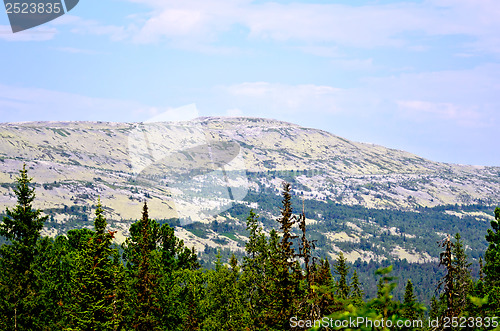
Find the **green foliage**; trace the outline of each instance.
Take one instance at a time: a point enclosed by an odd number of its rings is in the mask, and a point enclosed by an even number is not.
[[[19,204],[12,210],[8,209],[0,227],[0,234],[8,241],[0,247],[0,330],[270,330],[306,329],[309,325],[291,325],[297,320],[324,321],[323,316],[329,316],[330,321],[349,322],[345,329],[388,330],[401,321],[407,329],[422,329],[419,325],[408,325],[409,320],[417,321],[423,318],[424,308],[419,302],[419,289],[407,276],[418,270],[428,270],[420,279],[429,282],[432,277],[436,278],[437,264],[428,263],[416,268],[405,260],[393,262],[406,284],[402,304],[394,294],[398,285],[403,288],[404,283],[391,276],[392,266],[376,270],[379,277],[376,297],[370,294],[370,281],[376,282],[372,272],[378,263],[357,261],[350,265],[341,251],[331,269],[328,259],[318,257],[317,243],[324,244],[321,225],[314,224],[306,229],[306,209],[299,215],[293,215],[293,193],[289,184],[284,183],[278,229],[263,230],[272,224],[252,210],[248,211],[245,230],[225,223],[191,225],[190,230],[208,234],[211,229],[237,238],[232,231],[237,230],[249,234],[244,253],[229,256],[227,251],[217,250],[213,269],[201,269],[197,253],[184,245],[168,222],[149,219],[147,204],[143,208],[142,218],[130,226],[130,235],[120,249],[113,243],[114,232],[110,231],[99,200],[95,214],[94,229],[75,229],[53,239],[39,236],[45,220],[32,206],[35,195],[24,166],[15,189]],[[445,316],[491,316],[498,313],[500,223],[500,208],[497,209],[486,238],[489,244],[479,279],[474,282],[465,248],[468,244],[457,234],[453,243],[449,237],[442,244],[441,263],[445,266],[444,293],[431,300],[430,318],[441,319]],[[334,206],[335,219],[355,221],[351,217],[357,213],[348,208]],[[372,220],[380,213],[364,209],[361,213]],[[385,226],[390,226],[390,211],[378,221]],[[331,231],[348,231],[341,220]],[[316,330],[336,329],[330,325],[310,325]],[[351,328],[350,321],[361,319],[363,324]],[[419,218],[415,215],[405,226],[412,227]],[[372,299],[364,301],[366,290]],[[389,243],[390,235],[380,237]],[[370,278],[365,275],[372,270]]]
[[[471,305],[471,304],[468,298],[473,289],[473,283],[470,269],[471,265],[468,261],[467,254],[465,253],[465,249],[459,233],[455,234],[455,243],[452,251],[453,257],[453,264],[456,274],[453,287],[454,287],[453,302],[454,310],[458,316],[463,316],[466,311]]]
[[[363,291],[359,282],[359,280],[357,270],[354,270],[351,280],[350,291],[350,296],[349,296],[355,306],[359,306],[362,305],[363,301]]]
[[[68,308],[71,329],[82,330],[114,330],[120,325],[123,307],[121,298],[117,295],[123,285],[123,266],[116,251],[112,248],[113,232],[106,232],[107,223],[103,215],[103,210],[99,199],[95,216],[94,226],[95,232],[78,245],[83,245],[75,252],[71,273],[71,298]]]
[[[0,327],[12,330],[35,328],[36,322],[36,316],[40,314],[37,306],[39,286],[34,269],[34,262],[38,254],[37,245],[44,222],[48,217],[41,217],[41,210],[34,209],[32,205],[35,198],[35,189],[30,187],[31,177],[29,179],[25,163],[17,179],[17,185],[14,191],[17,198],[17,204],[14,209],[6,208],[6,215],[0,225],[0,235],[6,238],[10,243],[0,246],[0,298]]]
[[[492,229],[488,229],[486,239],[489,244],[484,256],[485,261],[484,270],[485,277],[484,282],[484,290],[488,297],[488,304],[486,308],[488,312],[494,316],[500,316],[500,208],[498,207],[494,211],[495,219],[490,222]]]
[[[418,303],[414,293],[413,287],[413,283],[409,279],[405,288],[405,292],[403,304],[404,306],[402,310],[402,316],[409,320],[419,320],[423,319],[423,315],[422,306]]]
[[[342,252],[340,252],[338,257],[334,266],[334,271],[338,278],[336,282],[336,294],[342,299],[347,299],[349,295],[350,289],[347,280],[349,269],[346,262],[347,261]]]
[[[321,320],[321,325],[313,327],[311,330],[329,330],[333,329],[354,330],[389,330],[394,326],[398,325],[398,322],[404,325],[405,319],[403,313],[408,306],[393,300],[392,292],[396,285],[394,278],[388,275],[392,270],[392,266],[377,270],[376,274],[381,276],[380,281],[379,295],[375,298],[365,303],[360,307],[350,304],[343,310],[328,316],[328,319]],[[415,309],[422,313],[424,309],[421,305],[414,305]],[[341,326],[336,328],[335,325]]]
[[[157,295],[160,282],[161,272],[160,264],[161,258],[157,249],[159,238],[159,224],[149,218],[147,204],[144,203],[142,218],[131,227],[130,232],[130,237],[126,239],[126,244],[124,250],[124,257],[127,262],[127,271],[129,280],[128,287],[128,308],[130,312],[126,324],[131,326],[136,330],[160,330],[159,322],[162,311],[162,307],[158,296]]]

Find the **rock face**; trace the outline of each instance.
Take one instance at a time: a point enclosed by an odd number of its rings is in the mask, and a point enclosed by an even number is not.
[[[353,142],[323,131],[274,120],[255,118],[221,118],[209,117],[186,122],[165,123],[39,122],[0,124],[0,207],[15,205],[14,195],[10,187],[24,161],[29,166],[31,175],[37,184],[37,203],[39,208],[56,210],[55,221],[64,222],[76,210],[91,217],[91,208],[99,195],[107,209],[107,217],[116,220],[114,226],[126,232],[131,219],[137,219],[140,215],[142,201],[147,198],[152,218],[181,218],[181,223],[195,221],[208,222],[236,202],[243,201],[248,192],[256,192],[264,188],[280,190],[282,179],[294,178],[294,191],[307,199],[330,200],[349,205],[360,205],[372,208],[410,209],[417,206],[434,206],[447,204],[500,203],[500,168],[446,164],[427,160],[410,153],[371,144]]]

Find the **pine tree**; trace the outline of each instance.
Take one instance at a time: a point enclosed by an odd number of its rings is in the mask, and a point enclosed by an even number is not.
[[[361,306],[363,303],[363,292],[359,283],[359,279],[358,277],[357,270],[355,269],[351,278],[351,285],[350,298],[353,302],[353,304],[357,306]]]
[[[456,308],[454,304],[455,288],[454,288],[457,271],[453,261],[453,251],[455,246],[448,235],[445,239],[440,242],[440,246],[444,248],[444,251],[440,255],[440,265],[444,265],[446,269],[446,273],[443,277],[439,285],[444,285],[444,299],[446,303],[446,309],[444,313],[446,317],[450,318],[457,315]]]
[[[128,299],[129,305],[129,315],[126,324],[131,326],[136,330],[158,330],[160,317],[162,315],[162,311],[158,296],[158,292],[160,280],[160,268],[159,264],[161,257],[156,249],[158,244],[159,234],[159,228],[158,223],[149,219],[147,203],[144,203],[142,218],[131,226],[130,233],[130,237],[126,241],[124,249],[124,257],[127,262],[127,268],[129,283]]]
[[[406,284],[403,305],[402,316],[410,320],[417,320],[422,318],[423,316],[419,308],[413,288],[413,283],[409,279]]]
[[[431,298],[431,304],[430,306],[429,317],[432,321],[433,320],[440,317],[441,315],[440,304],[435,295]]]
[[[500,208],[498,207],[494,211],[495,219],[490,222],[492,229],[488,229],[486,239],[489,244],[484,257],[485,264],[484,267],[484,288],[485,292],[488,296],[488,302],[487,309],[489,316],[500,316]]]
[[[461,316],[470,304],[468,297],[472,289],[472,280],[470,266],[472,265],[467,260],[467,255],[466,255],[461,237],[458,232],[455,236],[455,242],[452,250],[453,258],[452,264],[453,264],[455,271],[454,283],[453,287],[454,291],[453,296],[453,309],[458,316]]]
[[[280,232],[282,236],[277,245],[273,247],[274,242],[272,237],[270,242],[271,246],[270,261],[271,270],[267,273],[271,277],[272,284],[267,293],[272,300],[268,307],[268,325],[280,328],[287,328],[289,324],[289,320],[296,312],[298,304],[302,301],[303,294],[300,288],[300,283],[303,277],[302,271],[296,258],[295,251],[293,247],[293,240],[298,237],[292,233],[292,226],[296,223],[297,219],[293,214],[291,203],[290,184],[285,182],[283,185],[281,216],[277,221],[280,225]]]
[[[334,273],[338,276],[336,294],[342,299],[347,299],[349,295],[349,286],[347,282],[347,278],[349,271],[349,267],[347,264],[347,259],[344,257],[343,252],[340,252],[334,265]]]
[[[103,215],[102,206],[99,199],[94,224],[95,231],[81,251],[76,256],[72,273],[73,287],[72,295],[73,299],[70,310],[72,324],[80,330],[113,330],[119,325],[121,318],[121,305],[118,299],[117,290],[120,286],[122,265],[119,260],[117,251],[112,248],[113,232],[106,231],[107,223]]]
[[[41,312],[38,322],[37,329],[44,330],[62,330],[69,326],[68,305],[72,299],[71,286],[71,274],[74,266],[66,236],[62,235],[54,239],[46,237],[40,239],[37,244],[39,253],[34,262],[34,270],[40,289],[40,295],[38,304]]]
[[[37,300],[38,292],[38,284],[33,268],[33,263],[37,254],[36,246],[42,229],[47,216],[41,217],[41,210],[34,209],[32,204],[35,198],[35,189],[30,187],[31,180],[24,164],[17,181],[17,186],[14,190],[17,200],[17,206],[13,209],[6,208],[6,215],[0,225],[0,235],[6,238],[11,243],[0,246],[0,296],[4,299],[0,300],[0,327],[11,330],[28,329],[33,329],[40,312],[34,304]]]
[[[319,315],[324,316],[328,315],[342,308],[342,303],[338,302],[335,297],[335,286],[329,261],[326,259],[320,259],[319,262],[314,265],[312,278],[314,279],[313,292],[314,294],[313,299],[319,309]]]
[[[246,309],[252,322],[251,330],[259,329],[264,326],[264,312],[267,305],[267,298],[265,293],[270,284],[266,272],[266,266],[269,267],[269,249],[267,240],[258,222],[258,216],[251,209],[247,221],[247,231],[249,231],[249,239],[245,246],[246,255],[243,260],[241,281],[246,291],[245,295],[247,304]]]
[[[196,253],[194,247],[190,249],[184,246],[184,242],[176,237],[174,229],[167,224],[163,224],[159,230],[159,247],[157,247],[160,253],[162,264],[161,262],[162,272],[165,274],[172,273],[173,271],[189,269],[190,270],[195,270],[201,267]]]
[[[239,269],[237,260],[233,254],[230,260],[230,268],[222,264],[220,254],[218,254],[215,269],[207,272],[206,294],[203,300],[203,305],[205,308],[202,330],[245,330],[247,326],[251,325],[247,312],[245,310],[245,299],[242,292],[243,288],[241,286]]]

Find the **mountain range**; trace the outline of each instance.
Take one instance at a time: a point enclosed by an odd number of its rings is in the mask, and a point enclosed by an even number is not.
[[[449,164],[428,160],[408,152],[367,143],[354,142],[327,132],[280,121],[260,118],[239,118],[205,117],[186,122],[134,123],[81,122],[32,122],[0,124],[0,207],[15,205],[15,196],[12,189],[19,170],[25,162],[36,185],[36,206],[51,216],[43,233],[54,236],[76,227],[92,227],[93,211],[99,196],[105,208],[106,216],[117,233],[117,241],[123,241],[132,222],[140,217],[143,201],[147,200],[151,217],[168,222],[176,227],[176,234],[202,253],[218,247],[242,253],[246,239],[245,218],[251,208],[260,215],[264,227],[268,232],[279,213],[280,190],[284,181],[291,182],[296,212],[305,212],[313,235],[317,239],[322,252],[333,257],[342,249],[350,260],[380,260],[394,258],[417,262],[437,260],[436,250],[428,248],[421,240],[437,239],[457,228],[476,232],[463,236],[472,251],[480,251],[484,245],[484,231],[491,216],[492,206],[500,204],[500,167]],[[424,219],[420,225],[403,221],[419,217]],[[483,241],[475,246],[472,241],[482,237]]]

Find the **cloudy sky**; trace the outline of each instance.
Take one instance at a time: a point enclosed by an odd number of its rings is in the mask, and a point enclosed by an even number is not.
[[[0,11],[0,122],[43,120],[145,121],[165,112],[175,121],[198,115],[174,110],[189,104],[196,104],[199,116],[245,116],[273,118],[325,130],[346,138],[406,150],[436,161],[480,165],[500,165],[500,0],[359,1],[171,0],[82,0],[70,13],[37,28],[13,34],[5,10]]]

